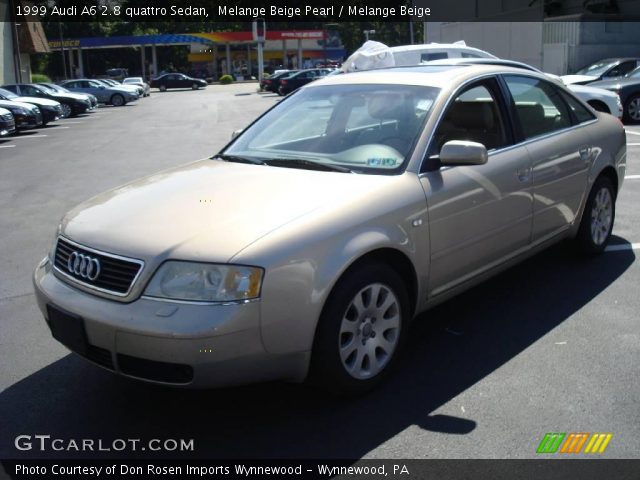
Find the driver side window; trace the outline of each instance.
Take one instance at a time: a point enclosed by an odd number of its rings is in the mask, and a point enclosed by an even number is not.
[[[452,140],[460,140],[476,142],[484,145],[488,151],[508,146],[509,142],[499,104],[492,81],[484,81],[472,85],[459,94],[449,105],[436,130],[429,154],[437,155],[445,143]]]

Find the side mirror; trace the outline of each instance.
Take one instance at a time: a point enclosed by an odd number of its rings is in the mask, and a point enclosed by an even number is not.
[[[238,136],[239,136],[243,129],[238,129],[234,131],[233,131],[231,135],[231,139],[233,140],[234,139]]]
[[[103,85],[101,85],[97,88],[102,89],[104,89],[107,88]]]
[[[468,141],[453,140],[447,142],[442,146],[439,157],[441,165],[445,166],[464,165],[481,165],[486,163],[488,159],[488,155],[486,147],[480,143]]]

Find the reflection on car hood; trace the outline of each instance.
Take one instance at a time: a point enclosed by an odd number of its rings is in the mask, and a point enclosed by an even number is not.
[[[561,76],[562,82],[566,85],[577,83],[584,83],[596,81],[598,77],[586,75],[579,75],[575,74],[573,75],[567,75]]]
[[[21,96],[11,100],[13,101],[30,103],[38,105],[49,106],[54,106],[59,105],[59,102],[53,100],[37,97],[31,97]]]
[[[618,90],[623,87],[635,85],[640,85],[640,78],[625,78],[624,77],[613,80],[600,81],[590,84],[591,86],[605,89],[610,90]]]
[[[59,92],[51,95],[61,98],[68,98],[80,100],[87,100],[88,98],[88,94],[74,93]]]
[[[129,95],[137,93],[137,89],[133,88],[133,89],[118,87],[107,87],[108,92],[116,92],[125,94],[129,94]]]
[[[72,210],[63,220],[63,234],[80,243],[113,253],[145,259],[166,255],[175,258],[224,262],[246,246],[285,224],[328,204],[343,205],[356,196],[371,195],[374,190],[393,181],[396,176],[376,175],[365,175],[229,163],[217,160],[203,160],[192,164],[162,172],[99,195]]]
[[[32,104],[23,102],[3,100],[0,100],[0,107],[6,108],[11,107],[21,107],[29,111],[30,112],[34,112],[36,111],[38,107]]]
[[[596,82],[588,85],[579,85],[573,84],[569,86],[570,90],[577,94],[583,93],[588,94],[593,96],[610,97],[615,100],[617,94],[599,86],[600,82]]]

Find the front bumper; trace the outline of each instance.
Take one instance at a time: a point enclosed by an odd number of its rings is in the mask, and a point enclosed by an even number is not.
[[[23,115],[19,114],[14,116],[15,120],[15,125],[17,130],[23,130],[37,128],[43,125],[42,115]]]
[[[49,109],[41,108],[42,116],[44,124],[45,123],[49,123],[49,122],[58,120],[63,117],[62,116],[62,110],[60,109]]]
[[[85,293],[60,280],[54,273],[49,260],[45,259],[35,270],[33,280],[38,305],[49,325],[49,307],[82,317],[88,346],[84,356],[96,364],[123,375],[151,382],[199,388],[222,386],[280,379],[299,380],[304,374],[308,359],[306,355],[275,355],[267,353],[262,344],[260,328],[260,302],[253,302],[240,304],[208,305],[159,301],[142,297],[130,303],[113,301]]]

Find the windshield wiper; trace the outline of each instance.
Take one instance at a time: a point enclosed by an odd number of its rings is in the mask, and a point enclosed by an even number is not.
[[[299,168],[322,171],[333,171],[345,173],[353,173],[353,171],[346,167],[338,165],[324,163],[316,161],[301,159],[273,158],[265,161],[264,163],[268,165],[273,166],[292,168]]]
[[[250,164],[259,165],[267,165],[264,161],[257,159],[252,158],[233,155],[218,154],[210,158],[215,159],[220,159],[224,161],[238,163]]]

